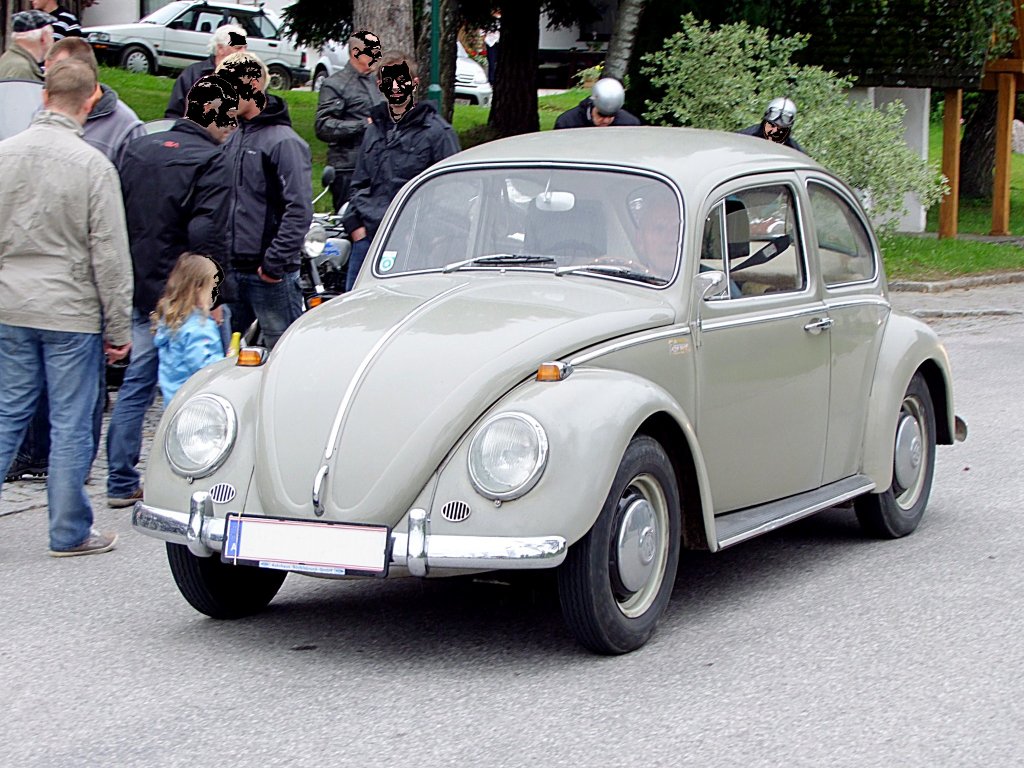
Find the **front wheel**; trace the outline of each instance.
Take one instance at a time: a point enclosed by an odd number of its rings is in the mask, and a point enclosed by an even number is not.
[[[280,91],[286,91],[292,89],[293,80],[290,72],[284,67],[280,65],[272,65],[268,68],[269,78],[269,89]]]
[[[121,66],[128,71],[139,74],[155,74],[155,63],[147,50],[141,46],[135,45],[131,45],[124,50],[121,57]]]
[[[312,81],[311,90],[314,92],[319,92],[323,83],[327,78],[327,72],[323,69],[317,69]]]
[[[920,522],[929,498],[933,478],[936,438],[934,407],[929,391],[922,375],[916,372],[906,390],[901,406],[895,433],[892,484],[882,493],[863,495],[855,500],[855,508],[858,520],[863,530],[870,535],[880,538],[898,538],[912,533]]]
[[[190,552],[186,546],[167,542],[167,555],[170,568],[180,592],[197,611],[216,619],[237,619],[260,612],[268,605],[277,593],[285,579],[287,572],[247,566],[237,566],[224,563],[218,556],[198,557]]]
[[[681,517],[679,493],[672,464],[661,445],[650,436],[638,436],[631,441],[623,457],[608,496],[593,527],[582,539],[572,546],[558,573],[559,594],[563,615],[569,628],[580,643],[597,654],[622,654],[639,648],[649,639],[666,607],[672,591],[678,564],[681,534]]]

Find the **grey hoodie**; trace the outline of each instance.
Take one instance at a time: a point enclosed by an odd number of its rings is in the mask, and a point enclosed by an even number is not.
[[[84,140],[104,154],[113,164],[118,165],[125,148],[130,141],[146,134],[145,125],[138,117],[134,111],[118,98],[116,91],[101,83],[102,96],[88,116],[83,132]]]

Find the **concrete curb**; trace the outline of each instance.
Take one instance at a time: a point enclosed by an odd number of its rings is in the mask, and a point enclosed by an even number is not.
[[[928,293],[936,293],[950,290],[1024,282],[1024,272],[1008,272],[1004,273],[960,277],[947,280],[926,282],[893,280],[887,284],[891,291]]]

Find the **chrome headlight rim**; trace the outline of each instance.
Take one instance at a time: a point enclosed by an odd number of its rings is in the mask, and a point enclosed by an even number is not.
[[[533,489],[542,476],[547,464],[549,449],[549,442],[545,430],[538,420],[528,414],[517,411],[506,411],[488,417],[477,429],[470,442],[467,454],[467,467],[471,482],[475,490],[483,496],[494,501],[510,501],[521,497]],[[507,419],[519,420],[531,428],[537,439],[537,454],[533,469],[525,480],[518,486],[507,491],[499,492],[486,488],[483,484],[473,466],[474,448],[494,423]]]
[[[326,229],[318,223],[314,223],[309,229],[304,237],[303,248],[305,254],[311,258],[318,258],[323,252],[326,245],[327,237]]]
[[[165,433],[164,446],[164,454],[175,474],[188,479],[200,479],[213,474],[222,466],[231,452],[237,437],[237,418],[233,407],[227,399],[219,395],[204,393],[192,397],[179,408],[172,418]],[[174,460],[168,446],[168,441],[176,438],[178,421],[188,408],[200,400],[211,401],[220,407],[224,415],[227,435],[224,445],[215,459],[199,469],[189,469],[181,467]]]

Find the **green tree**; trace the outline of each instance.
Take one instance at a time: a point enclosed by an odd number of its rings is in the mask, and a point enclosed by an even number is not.
[[[795,134],[809,154],[861,192],[877,221],[904,212],[904,193],[915,192],[926,207],[938,202],[946,187],[939,171],[917,156],[904,142],[902,119],[906,110],[898,102],[882,110],[848,100],[846,94],[853,82],[816,66],[794,64],[794,57],[807,45],[807,35],[773,36],[764,28],[741,22],[715,28],[708,22],[698,22],[691,14],[681,18],[681,30],[665,40],[660,50],[642,56],[641,73],[650,78],[651,89],[662,96],[647,101],[644,117],[652,123],[735,131],[753,123],[762,113],[766,102],[782,93],[791,96],[799,108]]]

